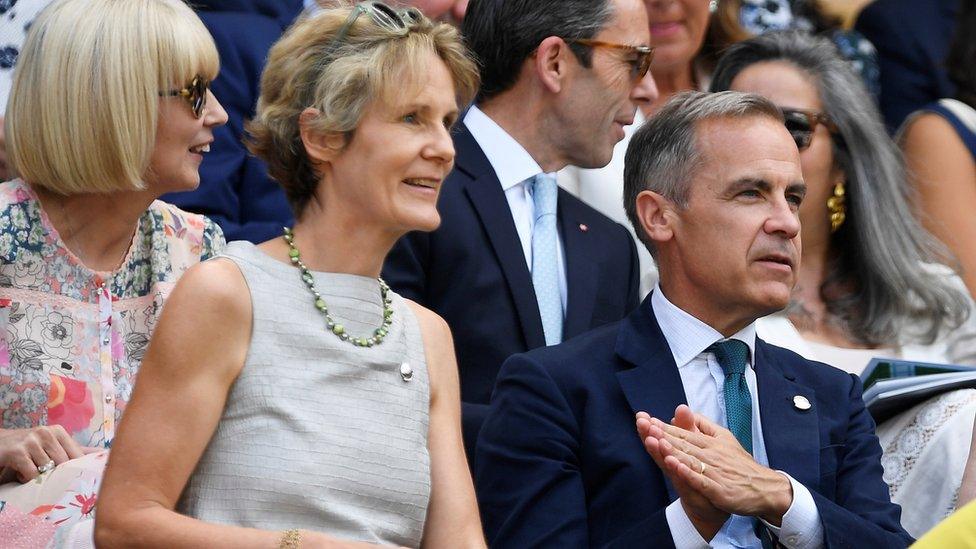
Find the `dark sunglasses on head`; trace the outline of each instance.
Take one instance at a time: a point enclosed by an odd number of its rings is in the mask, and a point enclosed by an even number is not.
[[[608,48],[626,52],[634,56],[634,58],[628,61],[631,65],[631,71],[632,77],[636,80],[642,79],[647,73],[653,59],[654,48],[646,45],[636,46],[586,39],[565,39],[565,42],[592,48]]]
[[[164,91],[159,92],[160,97],[183,97],[189,102],[192,112],[196,118],[200,118],[203,114],[203,110],[206,104],[207,93],[209,89],[210,82],[199,75],[196,75],[187,86],[181,89]]]
[[[799,150],[804,150],[810,146],[817,124],[823,124],[831,134],[837,134],[837,128],[826,114],[809,110],[789,108],[779,108],[784,117],[784,122],[787,129],[793,138]]]
[[[326,51],[326,55],[331,55],[342,43],[348,32],[359,16],[364,14],[369,15],[373,23],[384,30],[408,33],[412,25],[420,21],[423,17],[422,13],[416,8],[409,8],[398,10],[378,1],[365,1],[357,3],[342,26],[336,34]]]

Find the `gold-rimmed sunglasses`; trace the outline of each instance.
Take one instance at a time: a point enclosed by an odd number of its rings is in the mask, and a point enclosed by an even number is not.
[[[326,50],[326,55],[331,55],[340,47],[348,32],[360,15],[368,15],[374,24],[383,29],[391,31],[409,32],[412,25],[420,21],[423,17],[422,13],[415,7],[398,10],[378,1],[365,1],[356,3],[343,25],[336,34]]]
[[[206,105],[207,93],[209,89],[210,81],[203,78],[199,75],[196,75],[187,86],[181,89],[175,90],[159,91],[160,97],[183,97],[189,102],[192,112],[196,118],[200,118]]]
[[[825,113],[810,110],[793,108],[780,108],[784,118],[784,122],[787,129],[793,138],[799,150],[804,150],[809,147],[812,141],[814,133],[818,124],[822,124],[831,134],[835,135],[839,132],[836,126]]]
[[[631,66],[631,71],[632,77],[636,80],[643,79],[649,70],[653,58],[654,48],[646,45],[636,46],[602,41],[589,39],[564,39],[565,42],[592,48],[607,48],[625,52],[635,57],[628,61]]]

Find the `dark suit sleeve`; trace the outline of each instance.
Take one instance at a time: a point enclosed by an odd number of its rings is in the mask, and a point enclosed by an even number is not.
[[[586,495],[579,460],[580,428],[571,408],[556,384],[543,367],[526,355],[515,355],[506,361],[501,370],[492,398],[491,407],[480,434],[477,445],[476,476],[481,511],[490,546],[496,549],[546,547],[589,547]],[[628,541],[615,542],[614,547],[658,547],[670,545],[671,540],[663,510],[656,513],[656,536],[648,536],[645,523],[640,532],[632,532],[641,543],[633,545]],[[667,542],[663,545],[654,542],[653,537]]]
[[[427,233],[416,231],[407,234],[396,243],[385,259],[382,275],[384,279],[397,293],[426,307],[433,308],[427,300],[426,294],[429,250],[431,236]]]
[[[941,98],[933,67],[913,38],[897,30],[905,27],[905,22],[894,21],[885,6],[876,2],[866,7],[856,21],[855,29],[866,37],[877,49],[880,68],[880,82],[881,90],[879,106],[890,132],[894,132],[909,114],[927,104]]]
[[[628,314],[635,309],[640,303],[640,277],[641,277],[639,256],[638,255],[636,245],[629,231],[624,229],[625,235],[629,243],[630,257],[630,275],[628,284],[627,305],[626,311]]]
[[[816,491],[811,490],[823,524],[825,544],[829,548],[851,547],[860,549],[866,547],[882,547],[889,548],[906,547],[914,541],[900,525],[900,507],[890,501],[889,490],[883,479],[883,470],[881,464],[882,451],[875,433],[875,425],[863,402],[861,384],[858,378],[852,375],[849,396],[850,419],[847,439],[838,460],[835,498],[831,500]]]

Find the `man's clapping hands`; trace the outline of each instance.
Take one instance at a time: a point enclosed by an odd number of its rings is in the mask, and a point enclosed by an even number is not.
[[[646,450],[669,479],[677,492],[686,515],[705,540],[711,540],[731,514],[758,517],[775,526],[780,526],[784,515],[793,501],[792,485],[786,476],[756,462],[730,431],[693,412],[687,405],[679,405],[670,425],[641,411],[636,416],[636,426]]]

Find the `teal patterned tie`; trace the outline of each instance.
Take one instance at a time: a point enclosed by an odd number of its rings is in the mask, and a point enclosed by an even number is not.
[[[728,427],[744,448],[751,454],[753,450],[752,435],[752,406],[750,392],[744,374],[749,353],[747,344],[738,340],[731,339],[715,343],[705,350],[712,352],[725,372],[724,393]]]
[[[531,242],[532,248],[532,263],[531,274],[543,327],[546,346],[561,343],[563,327],[563,311],[559,287],[557,214],[558,187],[555,176],[543,173],[536,176],[533,181],[534,225]]]

